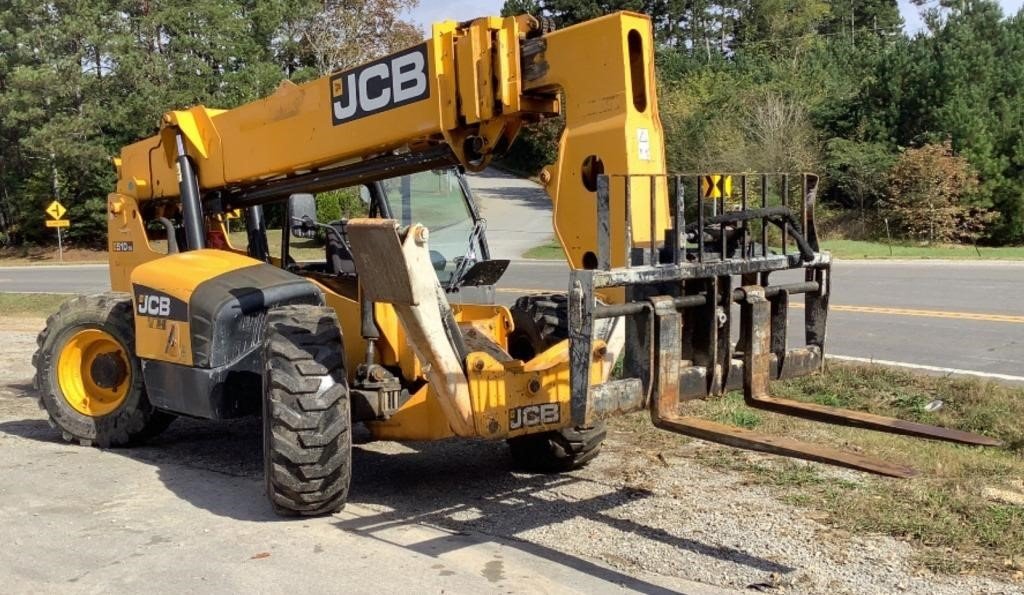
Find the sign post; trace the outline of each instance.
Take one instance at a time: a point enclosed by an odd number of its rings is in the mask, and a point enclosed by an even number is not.
[[[67,209],[59,202],[55,200],[44,210],[52,219],[45,221],[46,227],[52,227],[57,229],[57,234],[59,253],[59,261],[62,265],[63,263],[62,228],[71,226],[69,220],[60,218],[66,213]]]

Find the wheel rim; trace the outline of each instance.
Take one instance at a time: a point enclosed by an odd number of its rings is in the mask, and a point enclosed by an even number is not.
[[[57,368],[58,383],[64,398],[70,406],[80,413],[92,417],[106,415],[118,408],[128,395],[131,379],[131,369],[126,351],[120,342],[107,332],[97,329],[85,329],[77,332],[66,341],[60,352]]]

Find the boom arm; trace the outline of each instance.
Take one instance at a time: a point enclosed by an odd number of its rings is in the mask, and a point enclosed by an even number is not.
[[[314,191],[456,163],[476,172],[507,150],[523,124],[560,113],[566,115],[566,130],[560,142],[558,160],[541,175],[554,204],[555,230],[574,268],[592,268],[596,250],[596,180],[600,172],[664,174],[664,147],[654,91],[652,33],[648,16],[619,13],[542,35],[533,17],[483,18],[466,23],[442,22],[424,43],[360,67],[299,85],[284,81],[272,96],[226,111],[199,106],[165,114],[159,135],[124,148],[117,162],[119,193],[141,201],[179,196],[178,136],[197,173],[203,199],[220,198],[220,210],[247,206],[300,191]],[[649,225],[651,213],[645,206],[633,212],[633,242],[644,242],[667,227],[667,199],[659,186],[655,227]],[[625,217],[612,218],[612,253],[622,265]],[[638,178],[633,192],[651,192]]]

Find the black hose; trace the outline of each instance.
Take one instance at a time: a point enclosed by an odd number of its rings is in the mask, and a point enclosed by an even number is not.
[[[180,199],[182,203],[183,223],[185,229],[187,248],[191,250],[201,249],[205,247],[205,239],[204,222],[197,175],[195,168],[185,149],[182,133],[178,132],[176,136]]]
[[[173,223],[169,218],[163,217],[159,217],[154,220],[165,227],[167,239],[167,254],[175,254],[179,252],[179,247],[177,241],[176,231]]]
[[[789,233],[797,244],[802,260],[806,262],[814,261],[815,255],[815,250],[800,231],[798,231],[798,222],[788,207],[766,207],[725,213],[705,218],[703,224],[707,225],[733,223],[757,219],[762,219],[768,221]],[[685,228],[688,233],[698,230],[700,223],[691,223]]]

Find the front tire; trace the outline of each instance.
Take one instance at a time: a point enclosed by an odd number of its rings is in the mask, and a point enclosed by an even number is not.
[[[105,293],[74,298],[62,304],[57,312],[48,318],[46,326],[37,339],[38,349],[32,359],[36,372],[34,382],[39,398],[40,407],[48,413],[51,425],[59,429],[64,440],[87,446],[111,447],[140,442],[159,434],[175,419],[173,415],[156,410],[147,397],[139,358],[135,354],[135,334],[131,299],[127,294]]]
[[[334,310],[324,307],[303,305],[276,307],[268,312],[264,349],[263,408],[264,459],[266,490],[275,512],[283,516],[314,516],[334,513],[343,507],[347,499],[351,475],[351,418],[342,338]]]

